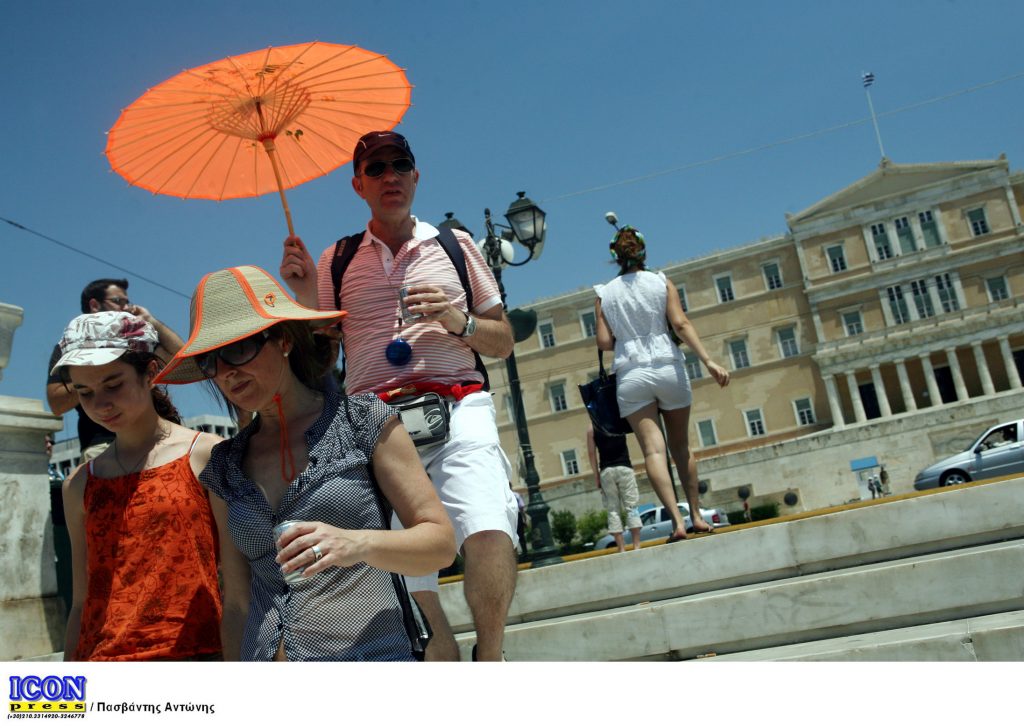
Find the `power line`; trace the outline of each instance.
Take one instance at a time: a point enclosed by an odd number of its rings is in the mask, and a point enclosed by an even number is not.
[[[757,153],[781,146],[821,136],[868,123],[872,118],[867,117],[737,151],[651,173],[539,200],[543,203],[548,203],[640,182]],[[147,277],[37,231],[0,215],[1,221],[88,258],[126,273],[135,278],[146,282],[186,299],[190,299],[189,295],[153,280]],[[1024,77],[1024,71],[994,80],[877,114],[881,118],[895,115],[971,93]]]
[[[628,185],[709,165],[757,153],[781,146],[821,136],[870,122],[871,116],[859,119],[756,146],[728,153],[655,172],[547,198],[540,200],[541,203],[548,203]],[[980,84],[877,114],[879,118],[891,116],[988,88],[1024,77],[1024,72],[1018,72],[1009,76]]]
[[[88,258],[128,274],[134,279],[142,280],[188,300],[191,296],[153,280],[145,276],[82,250],[9,219],[0,216],[0,220],[14,227],[53,243]]]

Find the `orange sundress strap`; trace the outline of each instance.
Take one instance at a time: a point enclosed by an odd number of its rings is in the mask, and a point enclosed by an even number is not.
[[[194,437],[192,441],[189,449],[186,454],[190,457],[193,449],[198,440],[201,435],[206,434],[203,432],[197,432]]]

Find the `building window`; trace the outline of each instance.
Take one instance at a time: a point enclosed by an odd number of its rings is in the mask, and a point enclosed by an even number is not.
[[[910,321],[910,315],[908,307],[904,299],[901,285],[887,287],[887,294],[891,312],[895,324],[902,324]]]
[[[863,333],[864,330],[860,311],[849,311],[842,314],[842,321],[847,336],[855,336]]]
[[[715,278],[715,284],[718,294],[719,302],[724,303],[732,301],[736,298],[733,289],[731,275],[723,275]]]
[[[701,369],[699,358],[691,352],[686,352],[684,355],[688,377],[691,381],[700,379],[703,377],[703,373]]]
[[[576,475],[580,472],[578,459],[575,449],[561,451],[561,456],[563,475],[566,476]]]
[[[763,436],[765,433],[765,429],[761,409],[754,409],[745,411],[745,416],[748,434],[750,437]]]
[[[975,237],[987,234],[990,230],[986,217],[984,208],[977,208],[967,211],[966,215],[970,225],[972,233]]]
[[[939,301],[945,313],[949,313],[957,311],[961,308],[956,291],[949,273],[944,273],[935,277],[936,287],[938,295]]]
[[[1010,294],[1005,276],[986,279],[986,285],[991,303],[1008,299]]]
[[[762,266],[763,273],[766,285],[768,290],[774,290],[782,287],[783,284],[779,265],[773,261]]]
[[[912,281],[910,285],[913,299],[917,313],[919,318],[928,318],[935,315],[934,308],[927,287],[927,282],[924,278],[920,280]]]
[[[515,418],[514,409],[511,396],[507,394],[503,396],[503,403],[507,418],[509,422],[515,423]]]
[[[740,369],[749,367],[750,363],[745,340],[736,340],[729,343],[729,346],[733,369]]]
[[[794,407],[798,424],[803,426],[812,425],[816,422],[812,404],[810,398],[802,398],[794,401]]]
[[[581,327],[584,338],[590,338],[596,336],[596,316],[594,311],[584,311],[580,313],[580,319]]]
[[[713,420],[699,420],[697,428],[702,447],[710,447],[717,444],[717,437]]]
[[[786,327],[777,331],[778,342],[782,358],[787,358],[795,356],[799,354],[799,349],[794,327]]]
[[[871,235],[873,239],[878,260],[886,260],[892,258],[893,254],[884,223],[875,223],[870,226]]]
[[[940,247],[942,243],[940,238],[937,224],[933,217],[933,213],[930,211],[923,211],[918,213],[918,217],[926,248]]]
[[[685,286],[681,284],[677,286],[677,290],[680,300],[682,308],[684,312],[688,312],[688,302],[686,294]]]
[[[549,395],[551,407],[553,412],[561,412],[568,409],[566,396],[565,383],[558,383],[549,385]]]
[[[826,254],[829,260],[831,271],[835,273],[841,272],[847,270],[847,263],[845,257],[844,249],[842,245],[829,246],[826,250]]]
[[[916,251],[916,244],[911,226],[908,217],[904,216],[894,220],[894,225],[899,243],[901,253],[904,254]]]
[[[549,321],[538,323],[538,334],[540,338],[541,348],[549,348],[555,345],[555,340],[553,323]]]

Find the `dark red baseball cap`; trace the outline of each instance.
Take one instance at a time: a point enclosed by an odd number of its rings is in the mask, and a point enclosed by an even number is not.
[[[404,136],[394,131],[372,131],[365,134],[357,141],[353,155],[353,172],[356,173],[362,160],[371,153],[381,148],[388,147],[395,147],[403,152],[415,163],[415,157],[408,142]]]

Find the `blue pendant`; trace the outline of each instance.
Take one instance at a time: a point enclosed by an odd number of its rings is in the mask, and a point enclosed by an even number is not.
[[[396,366],[401,366],[407,363],[411,359],[412,351],[412,347],[407,341],[402,338],[396,338],[389,343],[386,348],[385,353],[386,358],[389,363]]]

